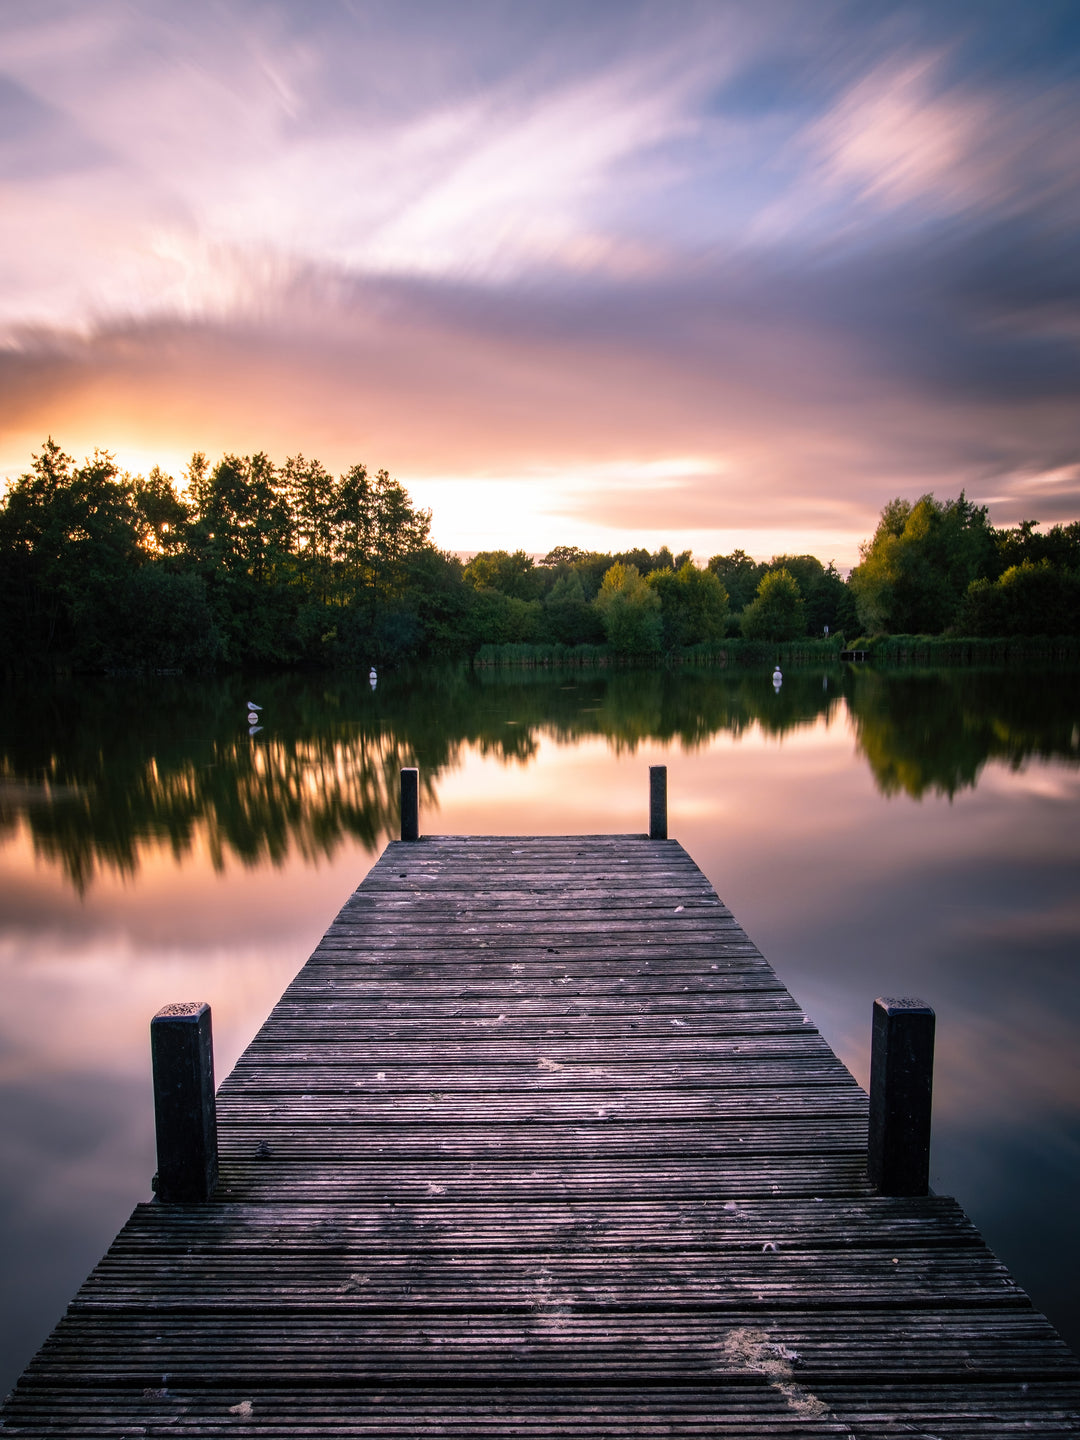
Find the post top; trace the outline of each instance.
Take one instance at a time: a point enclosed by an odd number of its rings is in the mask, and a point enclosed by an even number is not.
[[[931,1006],[919,998],[911,997],[878,997],[874,1003],[875,1008],[880,1007],[888,1014],[900,1012],[920,1012],[933,1016],[934,1012]]]
[[[161,1020],[198,1019],[204,1011],[209,1009],[208,1003],[200,1001],[191,1001],[189,1002],[175,1002],[164,1006],[154,1015],[152,1023]]]

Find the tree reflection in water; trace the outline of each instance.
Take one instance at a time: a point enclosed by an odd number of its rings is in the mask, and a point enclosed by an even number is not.
[[[1029,758],[1054,759],[1080,763],[1080,736],[1077,731],[1080,675],[1045,671],[976,671],[952,670],[889,673],[869,670],[853,675],[848,698],[859,752],[867,759],[879,790],[886,796],[904,792],[916,799],[929,792],[953,797],[958,791],[976,786],[979,773],[988,760],[999,760],[1016,769]]]
[[[85,891],[100,868],[133,875],[143,847],[166,840],[178,857],[203,842],[219,869],[231,855],[245,864],[279,863],[293,850],[310,859],[331,855],[346,836],[375,851],[398,830],[398,770],[420,765],[423,803],[436,799],[440,776],[470,747],[505,764],[529,764],[543,736],[568,745],[599,736],[619,755],[648,742],[673,743],[694,751],[722,732],[737,737],[754,727],[777,738],[846,707],[857,746],[883,795],[953,794],[975,785],[982,766],[993,758],[1017,767],[1031,756],[1080,763],[1077,722],[1080,675],[1025,671],[792,671],[776,694],[768,676],[750,672],[667,670],[480,672],[450,669],[384,676],[373,694],[365,677],[263,677],[258,683],[264,728],[253,738],[246,729],[247,679],[70,680],[8,688],[0,707],[0,834],[24,822],[39,856],[60,864],[76,890]]]

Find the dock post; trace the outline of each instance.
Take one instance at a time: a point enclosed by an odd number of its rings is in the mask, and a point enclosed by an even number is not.
[[[896,1196],[928,1195],[935,1012],[919,998],[876,998],[873,1009],[868,1147],[868,1178],[881,1194]]]
[[[151,1043],[158,1167],[153,1186],[159,1200],[171,1203],[201,1203],[208,1200],[218,1180],[218,1161],[211,1019],[210,1007],[203,1001],[165,1005],[151,1020]]]
[[[650,816],[649,839],[668,839],[667,798],[667,766],[649,766],[650,790]]]
[[[418,768],[401,768],[401,841],[415,841],[419,839],[419,819]]]

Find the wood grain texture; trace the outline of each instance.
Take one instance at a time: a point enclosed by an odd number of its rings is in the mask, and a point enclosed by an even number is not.
[[[842,1437],[1066,1435],[1080,1426],[1080,1366],[948,1197],[881,1198],[866,1183],[866,1097],[679,845],[639,836],[433,837],[390,845],[345,906],[218,1093],[221,1183],[206,1205],[139,1205],[3,1408],[3,1433],[23,1436],[467,1437]]]

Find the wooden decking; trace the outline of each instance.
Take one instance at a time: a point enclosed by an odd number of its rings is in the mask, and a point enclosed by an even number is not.
[[[140,1204],[3,1410],[4,1434],[43,1436],[508,1437],[1023,1436],[1077,1433],[1080,1367],[949,1198],[878,1198],[865,1183],[866,1099],[678,843],[631,836],[431,839],[391,845],[349,901],[218,1094],[222,1182],[210,1205]]]

